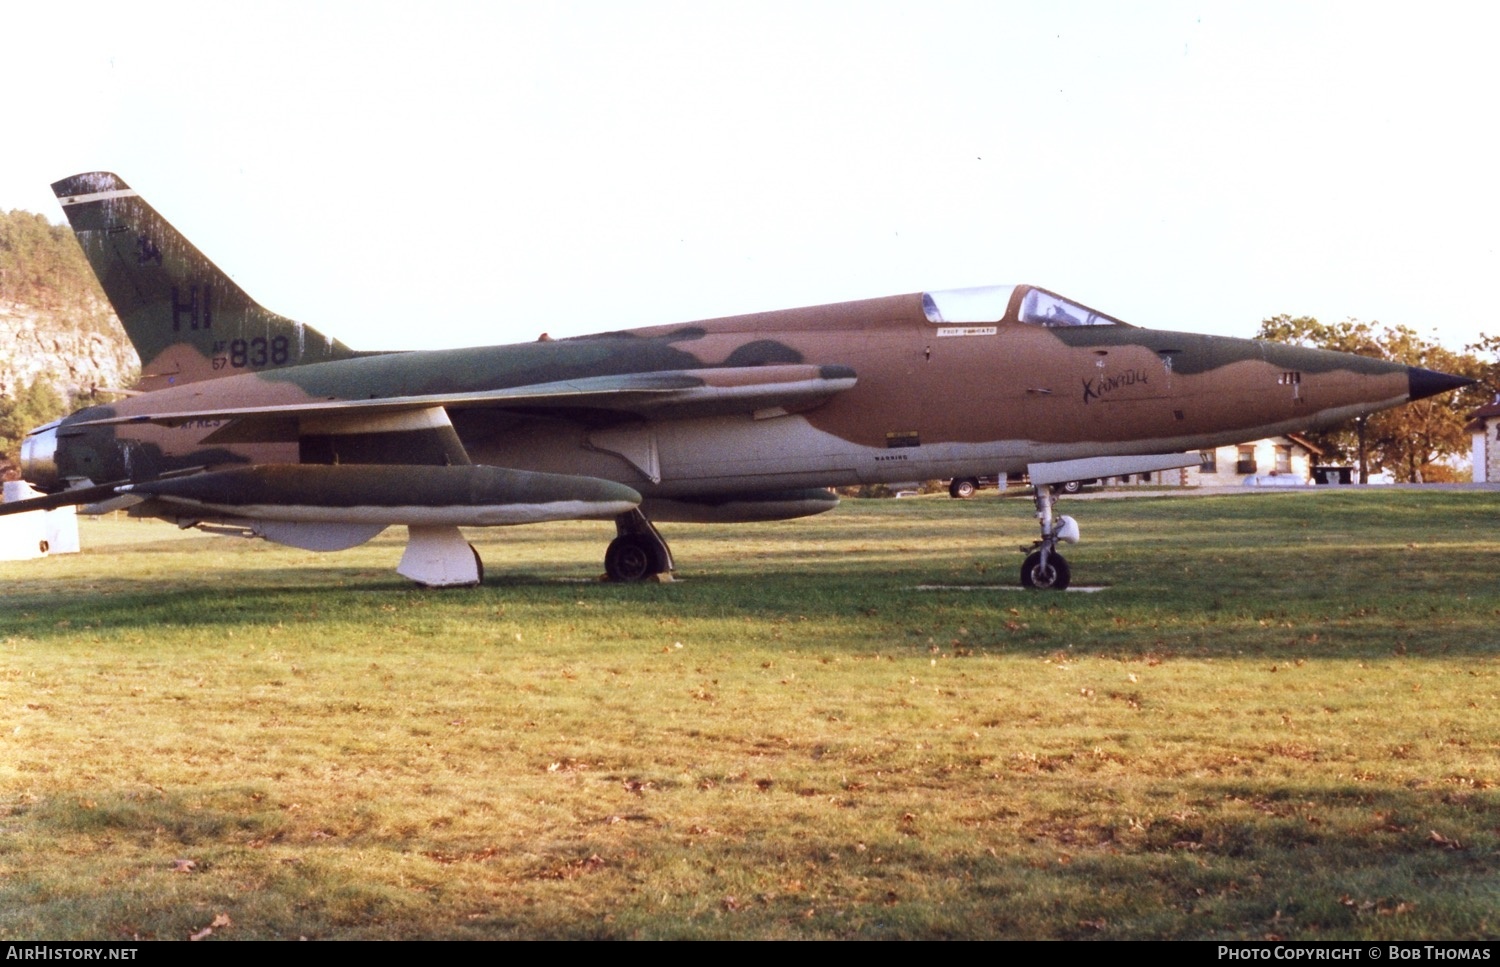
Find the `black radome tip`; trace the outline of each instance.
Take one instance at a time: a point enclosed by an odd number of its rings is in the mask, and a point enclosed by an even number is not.
[[[1409,390],[1408,401],[1415,401],[1473,384],[1476,380],[1415,367],[1408,367]]]

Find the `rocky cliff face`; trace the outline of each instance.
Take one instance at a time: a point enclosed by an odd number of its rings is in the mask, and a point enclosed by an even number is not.
[[[0,480],[16,476],[18,455],[28,430],[84,405],[118,398],[108,391],[128,388],[137,379],[140,363],[70,229],[33,213],[15,210],[0,213]]]
[[[64,398],[90,394],[109,389],[128,388],[138,376],[140,363],[117,320],[101,299],[69,308],[43,308],[20,302],[0,299],[0,398],[10,397],[39,378],[51,383]]]

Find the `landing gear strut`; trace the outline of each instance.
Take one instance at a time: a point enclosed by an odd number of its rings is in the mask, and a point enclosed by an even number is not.
[[[1068,587],[1071,577],[1069,565],[1056,548],[1058,542],[1075,543],[1079,540],[1079,531],[1076,523],[1070,516],[1053,517],[1055,491],[1052,485],[1036,485],[1034,489],[1034,498],[1041,530],[1041,539],[1025,550],[1031,550],[1021,567],[1021,582],[1024,587],[1062,591]]]
[[[608,546],[605,557],[605,568],[608,579],[617,582],[636,582],[664,573],[669,574],[674,568],[669,547],[651,522],[638,509],[616,517],[617,536]]]

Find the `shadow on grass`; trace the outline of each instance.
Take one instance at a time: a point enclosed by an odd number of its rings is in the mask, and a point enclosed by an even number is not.
[[[1016,592],[1021,542],[1035,526],[1020,503],[939,501],[857,502],[826,517],[751,527],[670,527],[680,567],[678,584],[616,585],[596,581],[607,526],[563,524],[482,533],[490,574],[481,588],[432,591],[416,589],[390,571],[402,541],[388,535],[348,559],[235,543],[201,554],[198,541],[175,541],[180,558],[154,553],[138,571],[129,554],[101,561],[48,562],[0,591],[0,634],[48,640],[85,630],[97,634],[336,622],[380,626],[393,610],[416,609],[463,627],[482,628],[500,610],[518,622],[577,621],[581,602],[617,624],[628,619],[761,624],[793,619],[806,623],[799,641],[839,651],[939,648],[977,653],[1140,655],[1263,655],[1271,659],[1424,655],[1493,656],[1499,647],[1500,590],[1477,578],[1500,553],[1500,542],[1490,540],[1499,499],[1489,494],[1397,492],[1089,502],[1095,540],[1069,553],[1076,583],[1108,586],[1097,595]]]
[[[1454,657],[1492,657],[1500,653],[1500,637],[1494,630],[1500,599],[1494,591],[1437,595],[1421,581],[1386,586],[1370,572],[1386,570],[1380,559],[1348,561],[1326,586],[1310,586],[1293,570],[1271,567],[1256,572],[1251,588],[1218,581],[1168,591],[1124,584],[1091,595],[1017,591],[1003,576],[956,573],[927,578],[920,567],[872,575],[862,558],[845,554],[841,567],[812,574],[755,575],[741,570],[691,571],[674,584],[616,585],[587,579],[523,572],[490,577],[482,587],[439,590],[417,589],[398,577],[364,571],[321,571],[315,584],[303,568],[244,568],[217,573],[213,585],[173,586],[151,579],[114,578],[86,589],[43,591],[12,590],[3,595],[0,636],[67,640],[78,634],[138,633],[148,638],[166,629],[211,629],[285,625],[312,628],[366,624],[377,630],[396,614],[413,613],[463,629],[483,630],[500,611],[521,623],[578,622],[581,603],[594,609],[587,618],[610,622],[670,620],[722,628],[725,622],[740,622],[747,634],[789,619],[802,624],[792,643],[838,651],[902,648],[973,654],[1026,653],[1106,656],[1264,656],[1269,659],[1367,658],[1406,654]],[[1103,569],[1118,576],[1128,564]]]

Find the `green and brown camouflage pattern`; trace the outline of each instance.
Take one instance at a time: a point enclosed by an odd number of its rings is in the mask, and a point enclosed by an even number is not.
[[[143,363],[140,389],[149,390],[220,376],[253,364],[257,371],[354,356],[347,347],[261,307],[149,206],[117,174],[98,172],[73,176],[51,185],[86,255]]]
[[[714,512],[767,520],[782,494],[787,517],[824,509],[832,502],[808,498],[811,488],[1018,472],[1045,463],[1090,457],[1173,454],[1324,426],[1465,384],[1462,379],[1368,358],[1267,342],[1136,328],[1032,286],[921,293],[515,345],[402,353],[360,353],[257,305],[114,174],[92,172],[53,186],[144,363],[143,394],[86,409],[32,435],[25,475],[41,491],[138,485],[165,478],[203,478],[182,486],[203,498],[215,481],[290,481],[308,493],[278,492],[278,499],[311,507],[358,504],[359,475],[302,473],[216,476],[238,468],[348,466],[369,467],[372,493],[393,467],[491,467],[622,485],[665,519],[716,519]],[[158,498],[150,510],[186,523],[199,522]],[[204,521],[234,503],[199,499]]]

